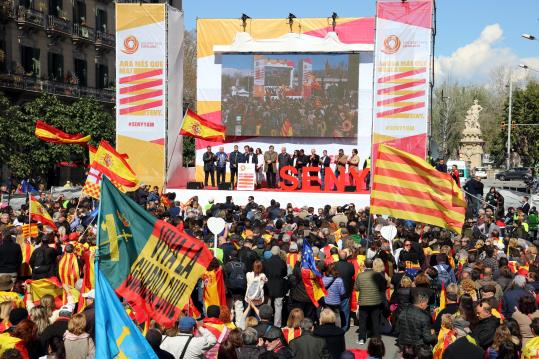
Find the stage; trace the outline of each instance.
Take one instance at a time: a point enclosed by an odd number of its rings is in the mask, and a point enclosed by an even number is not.
[[[370,195],[367,191],[357,192],[320,192],[292,191],[272,190],[264,189],[249,191],[228,190],[206,189],[192,189],[183,188],[179,189],[169,189],[166,191],[177,193],[176,201],[184,202],[194,196],[198,196],[200,205],[204,206],[211,198],[217,203],[224,203],[227,196],[232,196],[234,203],[238,205],[245,205],[249,196],[253,196],[256,203],[260,205],[269,206],[272,199],[280,203],[281,208],[285,208],[288,203],[292,203],[294,207],[300,207],[307,206],[316,208],[320,208],[328,204],[332,206],[339,206],[352,203],[358,208],[363,208],[369,206]]]

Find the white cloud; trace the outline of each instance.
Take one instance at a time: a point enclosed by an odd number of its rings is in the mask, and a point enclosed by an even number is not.
[[[503,31],[500,25],[496,23],[485,27],[478,38],[465,46],[459,48],[449,56],[439,56],[435,58],[435,80],[438,83],[449,77],[453,80],[463,83],[483,83],[488,80],[489,74],[492,70],[501,66],[516,68],[519,63],[525,63],[531,67],[535,67],[539,65],[539,58],[530,58],[522,59],[509,48],[496,46],[503,37]],[[513,75],[517,78],[526,76],[524,71],[518,71]]]

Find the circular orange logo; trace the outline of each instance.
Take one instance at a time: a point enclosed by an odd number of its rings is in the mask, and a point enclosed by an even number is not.
[[[132,35],[130,35],[124,39],[124,49],[121,51],[127,54],[133,54],[138,50],[139,44],[139,43],[136,37]]]
[[[395,35],[389,35],[389,36],[385,38],[382,51],[387,54],[393,54],[397,52],[400,48],[401,44],[400,38]]]

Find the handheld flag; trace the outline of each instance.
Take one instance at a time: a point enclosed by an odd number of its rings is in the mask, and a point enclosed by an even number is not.
[[[184,118],[180,132],[181,135],[191,136],[191,137],[214,141],[220,141],[225,139],[225,132],[226,128],[222,125],[213,123],[203,118],[194,112],[192,110],[188,109]]]
[[[50,215],[40,202],[34,197],[30,195],[29,206],[29,211],[31,219],[41,223],[50,227],[56,231],[57,228]]]
[[[301,273],[306,292],[315,307],[319,308],[319,300],[327,294],[325,287],[322,281],[321,274],[318,270],[315,263],[312,249],[307,240],[304,240],[303,244],[301,264]]]
[[[119,299],[114,292],[111,286],[101,271],[98,268],[95,273],[96,277],[95,300],[95,314],[96,358],[110,359],[115,358],[146,358],[157,359],[157,356],[142,334],[127,314]]]
[[[380,145],[378,158],[375,165],[374,175],[371,196],[371,213],[389,215],[398,218],[411,220],[434,225],[450,229],[460,234],[464,223],[466,203],[462,192],[453,180],[449,174],[438,171],[427,162],[419,157],[398,149],[385,145]]]
[[[144,322],[148,316],[163,326],[170,326],[177,320],[191,293],[198,280],[206,270],[213,256],[204,243],[186,234],[164,221],[156,219],[139,205],[115,188],[108,178],[104,177],[102,182],[101,199],[98,220],[98,240],[99,268],[117,294],[127,300],[137,315],[137,322]]]
[[[79,134],[68,134],[40,120],[36,121],[35,136],[40,139],[47,142],[59,144],[84,144],[88,143],[91,139],[90,135],[86,136]]]
[[[226,291],[225,287],[223,271],[221,267],[220,267],[215,270],[207,271],[203,274],[202,278],[204,285],[203,300],[206,308],[212,305],[222,306],[226,306]]]
[[[37,224],[23,224],[22,227],[22,233],[24,238],[33,238],[38,236],[39,235],[38,226]]]
[[[27,280],[26,283],[29,287],[29,293],[31,294],[33,302],[38,304],[42,297],[46,295],[52,295],[54,298],[56,307],[59,308],[62,304],[62,298],[64,290],[62,286],[57,277],[51,277],[35,280]]]
[[[95,159],[95,155],[97,151],[97,148],[91,145],[88,146],[89,156],[89,162],[90,166],[94,161]]]

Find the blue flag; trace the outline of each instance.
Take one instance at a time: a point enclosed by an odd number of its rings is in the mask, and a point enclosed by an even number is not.
[[[301,256],[302,260],[301,264],[302,268],[310,269],[316,276],[320,277],[322,276],[321,274],[318,270],[316,266],[312,249],[310,245],[306,239],[304,239],[303,243],[302,254]]]
[[[32,185],[29,181],[25,179],[26,180],[22,180],[21,185],[21,192],[24,193],[29,193],[27,192],[33,193],[38,192]]]
[[[95,276],[95,314],[96,358],[104,359],[121,358],[145,358],[157,359],[157,356],[140,331],[129,317],[116,294],[105,277],[101,272],[96,264]]]
[[[98,208],[96,208],[88,215],[82,220],[82,224],[83,226],[87,226],[91,224],[95,219],[97,216],[99,211]]]

